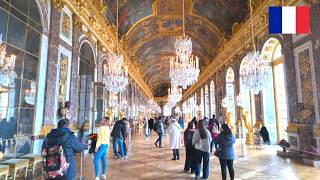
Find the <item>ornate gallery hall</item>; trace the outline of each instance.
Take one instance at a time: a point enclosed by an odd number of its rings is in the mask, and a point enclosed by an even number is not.
[[[63,179],[157,180],[164,179],[182,180],[198,178],[207,179],[225,179],[225,170],[228,179],[277,180],[320,179],[320,72],[320,0],[0,0],[0,179],[48,179],[63,176]]]

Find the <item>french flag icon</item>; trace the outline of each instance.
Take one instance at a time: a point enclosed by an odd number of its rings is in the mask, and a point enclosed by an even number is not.
[[[274,7],[269,7],[269,33],[272,34],[306,34],[310,32],[310,7],[306,6],[272,6]]]

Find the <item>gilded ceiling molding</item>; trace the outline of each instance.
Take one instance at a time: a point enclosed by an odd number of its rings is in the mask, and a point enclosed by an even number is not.
[[[139,25],[143,22],[146,21],[151,18],[155,17],[160,19],[164,17],[169,17],[173,18],[173,15],[174,17],[182,19],[182,14],[177,14],[177,10],[175,13],[175,15],[170,14],[168,15],[163,15],[159,14],[159,10],[158,9],[160,0],[155,0],[152,4],[152,14],[149,15],[139,20],[132,25],[123,37],[122,39],[126,39],[125,38],[130,36],[131,32],[132,31]],[[187,0],[186,3],[186,8],[190,8],[188,10],[188,15],[195,17],[203,21],[202,25],[203,25],[209,29],[213,32],[217,34],[222,35],[222,31],[214,24],[207,19],[194,13],[193,12],[191,4],[192,4],[192,0]],[[182,4],[180,4],[179,5],[182,9]]]
[[[224,40],[223,43],[218,51],[217,55],[200,75],[197,82],[188,88],[183,94],[182,102],[186,101],[190,97],[217,71],[222,67],[226,65],[229,61],[231,59],[238,54],[249,45],[251,48],[251,39],[250,22],[248,19],[237,32],[233,35],[229,41]],[[253,15],[253,22],[257,22],[254,26],[254,35],[255,37],[268,31],[268,23],[266,20],[266,14],[268,11],[268,7],[274,5],[293,5],[298,3],[298,0],[289,0],[284,3],[279,0],[266,0],[260,5]]]
[[[99,5],[100,0],[98,3],[96,0],[52,0],[53,4],[59,7],[63,4],[67,5],[70,9],[72,11],[76,14],[83,23],[90,31],[101,43],[109,52],[113,52],[116,48],[116,39],[115,35],[114,30],[111,26],[109,26],[105,18],[102,13],[101,8],[97,7],[97,2]],[[134,64],[130,60],[125,50],[122,47],[118,50],[124,55],[125,63],[128,67],[129,71],[129,75],[139,86],[148,97],[153,97],[151,89],[143,79],[140,72],[139,68]]]

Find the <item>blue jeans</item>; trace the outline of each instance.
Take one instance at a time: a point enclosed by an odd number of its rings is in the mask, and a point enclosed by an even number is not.
[[[158,133],[158,137],[159,136],[155,143],[157,144],[159,141],[159,147],[161,147],[162,143],[162,133]]]
[[[113,145],[114,155],[116,158],[118,155],[118,147],[117,149],[118,145],[120,149],[120,154],[123,158],[125,156],[124,151],[123,143],[123,139],[119,138],[115,138],[113,141]]]
[[[209,174],[209,168],[210,158],[210,154],[209,152],[205,152],[200,150],[197,150],[197,163],[195,173],[196,176],[199,176],[200,174],[201,166],[201,162],[203,158],[203,178],[206,179],[208,178]]]
[[[100,170],[100,166],[99,162],[101,159],[102,165],[102,174],[104,175],[106,174],[107,162],[106,155],[108,147],[108,144],[101,144],[96,153],[93,160],[95,172],[95,177],[99,177]]]

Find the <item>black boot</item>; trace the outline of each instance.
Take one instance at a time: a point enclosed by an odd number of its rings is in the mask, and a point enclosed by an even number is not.
[[[176,152],[177,160],[179,160],[179,149],[176,149]]]
[[[176,154],[176,150],[174,148],[173,151],[173,156],[172,160],[177,160]]]

